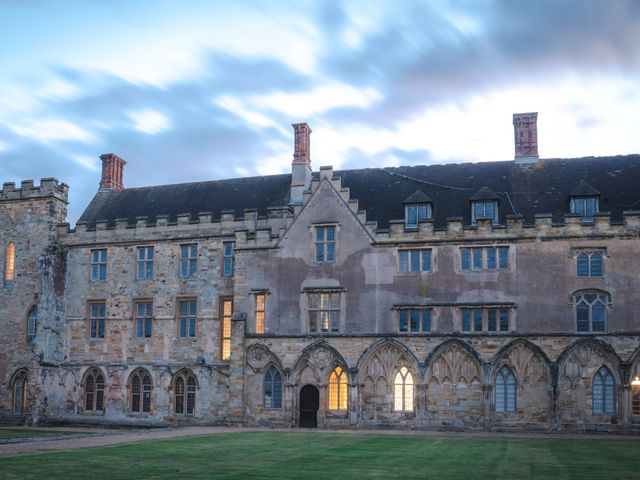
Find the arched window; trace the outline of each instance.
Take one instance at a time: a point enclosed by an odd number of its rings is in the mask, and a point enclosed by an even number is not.
[[[273,366],[271,366],[264,375],[263,390],[263,404],[264,408],[277,409],[281,408],[282,404],[282,386],[281,375],[277,368]]]
[[[26,404],[27,376],[27,371],[22,370],[17,373],[14,376],[12,388],[13,396],[13,413],[19,414],[23,414],[25,410]]]
[[[606,311],[607,299],[605,295],[597,292],[586,292],[575,295],[574,300],[575,304],[577,328],[577,332],[604,332],[606,327]]]
[[[175,413],[178,414],[194,415],[195,411],[195,402],[197,383],[194,375],[187,371],[183,371],[176,375],[174,386]]]
[[[516,409],[516,383],[515,378],[512,372],[508,367],[504,366],[499,371],[496,377],[495,386],[495,412],[514,412]]]
[[[396,374],[394,382],[394,411],[413,411],[414,383],[413,376],[407,368],[402,366]]]
[[[592,393],[593,407],[593,414],[612,414],[616,412],[615,403],[615,382],[612,374],[609,369],[603,366],[597,372],[593,380],[593,389]]]
[[[6,254],[5,273],[5,281],[13,281],[15,272],[15,245],[13,242],[9,242],[7,248]]]
[[[84,403],[86,412],[93,412],[95,413],[104,411],[104,398],[105,382],[104,377],[100,371],[96,369],[92,369],[85,375],[84,392]]]
[[[131,412],[140,413],[150,413],[151,401],[152,383],[150,375],[144,370],[137,370],[132,375],[130,381],[130,389],[131,395],[130,406]]]
[[[34,343],[37,333],[37,308],[35,305],[29,312],[27,319],[27,343]]]
[[[347,410],[348,398],[348,386],[346,374],[340,366],[336,366],[330,375],[329,382],[329,410]]]

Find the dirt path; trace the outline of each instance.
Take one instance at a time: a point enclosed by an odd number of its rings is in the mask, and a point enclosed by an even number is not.
[[[58,430],[77,431],[78,435],[59,437],[29,439],[18,443],[12,443],[0,444],[0,456],[51,451],[96,447],[148,440],[183,437],[189,436],[262,431],[336,433],[359,435],[411,435],[434,436],[489,437],[528,438],[587,439],[612,439],[634,441],[640,442],[640,435],[579,434],[551,433],[511,433],[489,432],[447,432],[392,430],[330,430],[274,429],[231,427],[194,427],[136,430],[98,430],[66,428]]]

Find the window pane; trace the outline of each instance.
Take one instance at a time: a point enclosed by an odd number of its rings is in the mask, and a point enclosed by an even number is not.
[[[576,306],[577,328],[577,332],[589,332],[589,307],[586,303],[582,302]]]
[[[586,252],[580,252],[577,257],[577,276],[581,277],[585,277],[589,275],[589,258]]]
[[[408,323],[409,311],[407,310],[400,310],[399,313],[399,331],[402,332],[408,332]]]
[[[468,248],[462,248],[461,251],[462,263],[462,267],[461,265],[462,270],[470,270],[471,266],[470,253],[470,249]]]
[[[603,413],[604,393],[604,387],[601,375],[601,370],[596,373],[594,378],[593,385],[592,402],[593,400],[593,410],[594,414],[599,414]]]
[[[474,248],[472,249],[473,257],[473,269],[475,270],[479,270],[483,268],[483,249],[481,248]]]
[[[338,332],[339,330],[339,311],[332,310],[330,313],[331,313],[331,331],[334,332]]]
[[[485,202],[485,215],[486,217],[490,217],[494,220],[496,215],[495,204],[494,202]]]
[[[324,227],[316,227],[316,241],[320,242],[324,241]]]
[[[410,204],[406,206],[406,224],[409,226],[417,226],[418,221],[417,216],[417,205],[413,204]]]
[[[420,311],[418,310],[411,310],[410,312],[411,322],[410,329],[411,327],[411,332],[418,332],[420,328]]]
[[[499,258],[499,268],[502,269],[507,269],[509,268],[508,247],[500,247],[498,248]]]
[[[467,309],[463,309],[462,312],[462,331],[465,332],[469,332],[471,329],[471,310]]]
[[[427,220],[428,218],[427,208],[427,204],[419,204],[418,207],[418,220],[420,221]]]
[[[479,332],[483,330],[482,326],[483,314],[483,310],[479,309],[475,309],[473,310],[474,316],[474,331]]]
[[[431,270],[431,250],[422,250],[422,271],[423,271],[427,272]]]
[[[327,257],[326,261],[330,263],[334,262],[335,258],[335,243],[327,243],[326,245],[327,253]]]
[[[491,309],[489,310],[488,311],[488,319],[487,330],[493,332],[497,330],[497,324],[496,311],[495,309]]]
[[[316,262],[320,263],[324,261],[324,243],[317,243],[316,246]]]
[[[599,252],[592,252],[590,261],[591,270],[590,272],[591,276],[596,276],[598,277],[603,275],[603,267],[602,254]]]
[[[326,227],[326,240],[329,242],[331,242],[335,240],[335,227]]]
[[[500,331],[504,332],[509,330],[509,311],[505,309],[502,309],[498,312],[500,312]]]
[[[420,270],[420,251],[418,250],[411,250],[411,272],[419,272]]]
[[[495,408],[496,412],[505,412],[506,405],[505,404],[506,399],[505,382],[501,371],[496,375],[495,396]]]
[[[496,249],[492,247],[486,249],[487,259],[487,269],[495,269],[496,267]]]
[[[409,258],[409,252],[405,250],[406,251],[399,251],[399,269],[400,273],[407,273],[409,270],[408,262]]]

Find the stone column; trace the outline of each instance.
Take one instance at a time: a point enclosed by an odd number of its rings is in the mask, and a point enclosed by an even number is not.
[[[244,420],[244,382],[245,384],[244,372],[246,360],[245,355],[244,340],[246,315],[242,313],[234,313],[231,319],[231,346],[229,362],[229,396],[228,419],[229,423],[243,424]]]
[[[358,370],[359,369],[355,368],[350,369],[349,402],[349,414],[350,426],[357,426],[361,412],[361,402],[360,387],[357,381]]]

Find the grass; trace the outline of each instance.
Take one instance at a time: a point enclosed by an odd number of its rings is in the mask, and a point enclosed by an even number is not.
[[[72,434],[77,436],[78,432],[66,431],[58,431],[46,429],[39,429],[21,428],[23,429],[0,428],[0,440],[11,439],[29,438],[46,437],[69,435]]]
[[[0,456],[0,476],[4,479],[29,479],[36,478],[59,479],[92,478],[123,479],[138,478],[153,479],[258,478],[351,479],[355,478],[446,479],[566,479],[627,479],[640,478],[640,439],[625,439],[617,440],[593,438],[580,439],[440,436],[291,432],[243,432],[165,440],[147,441],[115,446],[14,456]]]

